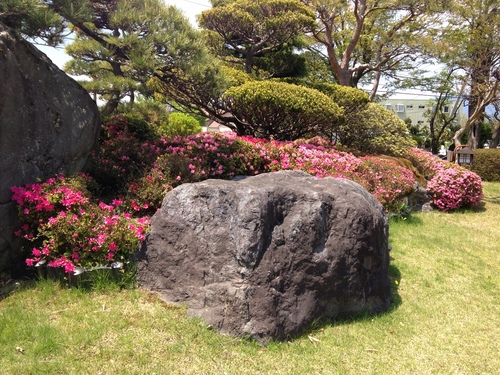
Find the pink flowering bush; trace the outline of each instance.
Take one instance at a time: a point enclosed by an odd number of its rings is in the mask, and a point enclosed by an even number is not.
[[[131,183],[127,195],[133,199],[132,207],[137,211],[146,207],[158,208],[166,192],[183,183],[189,183],[201,181],[209,178],[226,179],[239,175],[253,175],[267,171],[268,158],[266,153],[254,146],[248,136],[244,140],[231,135],[225,135],[214,133],[201,133],[196,135],[184,137],[161,138],[161,154],[156,160],[147,174],[141,180]]]
[[[161,153],[160,144],[160,138],[148,124],[143,121],[122,116],[112,116],[109,120],[104,123],[101,130],[99,141],[99,146],[92,154],[91,160],[92,168],[92,176],[103,186],[114,190],[123,188],[134,180],[141,178],[151,167],[154,162]]]
[[[63,268],[65,272],[70,273],[77,267],[89,268],[108,264],[118,261],[127,263],[132,252],[136,250],[139,242],[143,240],[149,225],[149,218],[133,219],[130,214],[121,210],[122,201],[114,200],[112,204],[96,203],[91,200],[88,186],[94,182],[87,176],[80,175],[72,178],[57,177],[40,184],[29,184],[24,187],[12,187],[13,200],[18,202],[22,227],[15,233],[32,244],[31,256],[26,259],[27,266],[33,266],[40,262],[44,262],[50,267]]]
[[[433,197],[432,204],[440,210],[447,211],[462,208],[470,208],[478,205],[483,197],[481,178],[476,174],[458,165],[443,161],[430,153],[417,149],[410,149],[408,152],[408,157],[429,182],[427,184],[427,191]]]
[[[301,170],[319,178],[330,177],[350,179],[362,185],[379,200],[388,211],[398,213],[405,197],[411,194],[415,181],[412,171],[394,161],[371,156],[361,157],[336,149],[334,144],[318,137],[287,142],[209,133],[180,137],[165,138],[151,132],[147,125],[119,116],[110,119],[105,125],[101,134],[100,147],[93,155],[92,178],[87,175],[52,178],[45,182],[12,188],[13,200],[18,202],[21,228],[15,233],[29,242],[31,250],[25,264],[32,266],[44,261],[50,267],[62,268],[69,273],[77,267],[90,268],[115,262],[127,262],[147,233],[149,226],[149,218],[160,206],[165,194],[180,184],[200,181],[209,178],[227,179],[239,175],[250,175],[281,170]],[[477,205],[482,197],[480,177],[466,170],[445,162],[421,150],[411,149],[407,156],[429,181],[427,188],[437,209],[447,210]]]
[[[427,190],[433,198],[433,205],[442,210],[445,211],[461,208],[470,208],[478,205],[483,197],[482,190],[482,181],[478,175],[463,168],[459,167],[442,169],[437,171],[432,179],[427,183]]]
[[[275,143],[272,147],[276,149],[272,152],[273,159],[270,164],[269,168],[271,171],[280,170],[301,170],[319,178],[326,177],[330,177],[350,179],[355,179],[357,168],[363,163],[360,159],[349,153],[335,150],[332,146],[326,147],[322,145],[317,145],[313,143],[305,143],[298,141],[293,142],[287,142]]]
[[[392,212],[398,212],[403,205],[404,199],[413,192],[415,182],[415,178],[412,171],[392,161],[386,159],[370,156],[361,158],[363,165],[358,170],[359,175],[358,179],[360,184],[364,186],[369,191],[381,202],[386,209]]]
[[[136,181],[129,185],[128,197],[133,199],[129,203],[136,212],[153,213],[167,192],[180,184],[200,181],[209,178],[231,178],[237,175],[250,175],[281,170],[301,170],[319,178],[326,177],[344,178],[358,182],[375,195],[388,210],[397,210],[405,196],[412,192],[414,181],[412,173],[403,167],[386,160],[377,161],[376,158],[359,158],[350,153],[336,150],[333,144],[319,137],[306,140],[302,139],[291,142],[270,141],[249,137],[239,137],[207,133],[186,137],[177,137],[161,140],[161,153],[151,169],[140,181]]]

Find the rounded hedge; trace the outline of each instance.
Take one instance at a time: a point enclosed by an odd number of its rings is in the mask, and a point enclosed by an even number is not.
[[[343,116],[343,110],[326,95],[316,90],[288,83],[272,81],[251,81],[239,86],[230,88],[224,95],[228,110],[241,121],[246,124],[245,134],[267,139],[290,140],[316,135],[325,131],[339,121]]]

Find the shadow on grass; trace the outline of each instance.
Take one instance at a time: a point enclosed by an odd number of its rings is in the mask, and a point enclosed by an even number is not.
[[[324,318],[313,322],[310,327],[301,334],[288,338],[288,341],[292,341],[309,336],[314,336],[314,334],[328,327],[332,327],[344,325],[347,325],[358,322],[370,321],[375,318],[390,314],[399,308],[402,303],[402,299],[398,292],[400,279],[401,279],[401,273],[397,267],[391,264],[389,268],[390,290],[391,298],[392,300],[390,306],[385,311],[379,312],[371,312],[368,310],[364,310],[357,313],[342,315],[335,318]]]
[[[25,279],[13,279],[9,277],[0,277],[0,301],[8,297],[12,294],[16,292],[33,286],[34,284],[33,280]]]
[[[482,201],[483,201],[480,206],[484,206],[484,202],[491,204],[500,205],[500,196],[493,197],[489,196],[485,196],[487,197],[484,197]]]
[[[399,217],[390,217],[389,220],[389,228],[391,224],[411,225],[418,226],[423,224],[423,220],[419,217],[413,214],[403,218]]]

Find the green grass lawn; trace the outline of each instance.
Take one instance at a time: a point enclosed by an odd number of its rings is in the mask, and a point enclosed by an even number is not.
[[[197,320],[187,318],[185,309],[165,304],[156,295],[137,290],[89,292],[63,288],[51,282],[23,285],[0,301],[0,374],[281,374],[500,374],[500,183],[486,183],[484,205],[469,212],[414,214],[405,221],[390,222],[391,270],[395,303],[389,312],[381,315],[340,321],[315,327],[310,334],[286,343],[274,343],[263,349],[255,343],[219,335]]]

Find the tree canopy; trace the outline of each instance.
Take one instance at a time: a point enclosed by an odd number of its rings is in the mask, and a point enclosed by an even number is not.
[[[407,0],[409,1],[391,0],[376,1],[370,0],[335,1],[329,0],[303,0],[301,1],[315,11],[317,22],[311,30],[312,36],[322,50],[324,49],[332,70],[335,74],[340,85],[357,87],[363,77],[371,73],[375,75],[371,97],[374,97],[382,74],[404,68],[404,63],[410,59],[414,59],[421,47],[429,37],[428,29],[432,22],[431,12],[432,1]]]
[[[246,73],[251,73],[254,67],[255,59],[271,52],[288,52],[287,56],[291,56],[289,48],[300,43],[298,39],[314,22],[314,14],[298,0],[256,0],[251,2],[244,0],[226,2],[202,13],[199,19],[200,26],[212,32],[213,46],[218,42],[222,45],[219,51],[221,55],[226,61],[233,62],[241,61]]]
[[[456,143],[467,133],[471,147],[478,147],[481,124],[488,118],[493,124],[495,140],[500,139],[499,116],[486,115],[487,106],[500,106],[500,13],[495,0],[461,0],[453,2],[441,0],[257,0],[211,0],[213,8],[202,13],[199,19],[203,31],[195,30],[178,9],[164,4],[162,0],[1,0],[0,5],[0,21],[29,40],[55,45],[61,42],[65,31],[74,32],[74,40],[66,49],[73,59],[66,67],[68,73],[87,76],[91,80],[81,83],[91,92],[108,101],[102,113],[111,114],[124,99],[133,103],[138,92],[145,97],[153,96],[184,112],[195,113],[227,124],[241,134],[253,133],[272,137],[269,117],[258,115],[274,108],[281,113],[280,123],[272,127],[276,137],[287,139],[316,132],[347,144],[360,125],[354,122],[358,114],[368,110],[382,79],[387,83],[401,79],[401,72],[412,73],[407,79],[414,86],[421,83],[415,72],[419,62],[429,59],[446,65],[446,71],[453,72],[448,83],[460,81],[459,89],[444,85],[436,86],[438,100],[460,95],[468,107],[469,120],[455,135]],[[435,114],[430,132],[439,144],[443,124],[448,120]],[[372,89],[368,96],[362,92],[343,90],[338,87],[366,87],[369,81]],[[235,105],[249,102],[254,113]],[[326,113],[330,116],[320,127],[318,118]],[[301,128],[291,114],[308,124]],[[255,105],[258,92],[261,98],[263,109]],[[370,117],[380,122],[383,117],[371,112]],[[295,110],[296,105],[304,111],[302,118]],[[326,102],[336,105],[328,112]],[[315,119],[308,106],[317,110]]]
[[[63,18],[47,6],[46,1],[40,0],[2,0],[0,3],[0,22],[12,29],[17,31],[24,37],[33,40],[40,39],[50,45],[56,45],[62,43],[62,34],[64,31],[65,23]]]

